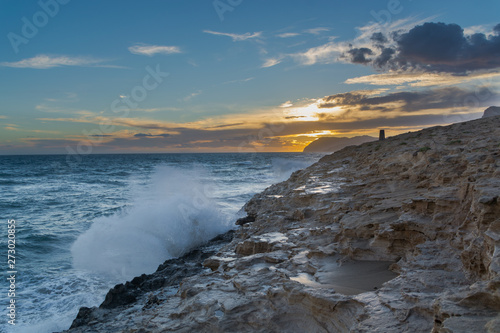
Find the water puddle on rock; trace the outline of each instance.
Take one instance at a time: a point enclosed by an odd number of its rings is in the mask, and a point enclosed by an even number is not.
[[[353,260],[340,264],[330,257],[318,260],[321,265],[314,275],[306,273],[300,273],[295,277],[291,277],[291,280],[299,282],[307,286],[317,288],[330,288],[341,294],[350,295],[355,295],[376,290],[381,288],[382,284],[398,276],[398,274],[389,270],[389,266],[394,262],[384,261],[357,261]]]

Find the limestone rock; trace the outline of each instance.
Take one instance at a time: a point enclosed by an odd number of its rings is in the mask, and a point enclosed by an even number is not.
[[[253,223],[245,223],[226,241],[208,245],[183,258],[167,261],[155,274],[140,277],[113,289],[101,307],[92,309],[83,308],[69,332],[330,332],[500,332],[500,116],[442,127],[436,127],[347,148],[327,156],[308,168],[294,173],[287,181],[273,185],[251,199],[244,207]]]

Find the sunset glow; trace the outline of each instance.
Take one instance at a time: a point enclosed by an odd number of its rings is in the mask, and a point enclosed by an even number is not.
[[[300,151],[312,140],[325,136],[353,137],[359,135],[376,135],[382,127],[389,136],[434,125],[441,125],[478,118],[486,107],[500,104],[500,63],[499,59],[500,27],[496,14],[500,8],[498,1],[486,1],[491,9],[485,12],[475,4],[461,4],[458,11],[454,2],[400,2],[396,15],[387,10],[387,2],[346,3],[340,6],[330,1],[301,2],[280,0],[267,5],[264,11],[257,2],[243,2],[223,12],[216,10],[211,2],[159,2],[149,6],[129,0],[119,6],[106,2],[97,10],[87,3],[72,2],[58,7],[58,13],[32,37],[24,38],[22,17],[31,18],[43,9],[34,1],[5,4],[3,50],[0,62],[2,101],[0,112],[0,154],[64,154],[77,151],[89,153],[180,152]],[[84,22],[83,12],[91,13],[93,23]]]

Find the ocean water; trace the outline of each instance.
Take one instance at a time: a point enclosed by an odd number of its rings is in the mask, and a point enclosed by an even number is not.
[[[110,287],[144,273],[152,273],[166,259],[179,256],[194,247],[234,227],[235,218],[246,215],[240,210],[247,200],[270,185],[287,179],[292,172],[316,162],[322,155],[295,153],[263,153],[259,154],[156,154],[90,155],[77,162],[68,163],[64,155],[42,156],[0,156],[0,208],[2,223],[0,242],[0,254],[4,259],[2,263],[0,332],[42,333],[68,329],[81,306],[99,306]],[[7,278],[8,222],[11,218],[16,221],[15,267],[16,271],[16,326],[8,325],[8,285]]]

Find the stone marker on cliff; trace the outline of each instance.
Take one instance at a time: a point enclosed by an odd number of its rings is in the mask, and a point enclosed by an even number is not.
[[[495,106],[491,106],[485,110],[483,115],[482,118],[492,117],[496,116],[500,116],[500,107]]]
[[[379,141],[385,140],[385,130],[380,130],[379,135]]]

